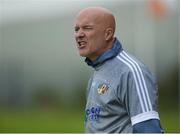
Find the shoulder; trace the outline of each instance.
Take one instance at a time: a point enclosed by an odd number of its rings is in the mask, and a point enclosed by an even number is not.
[[[123,50],[124,51],[122,51],[117,55],[117,59],[125,66],[129,68],[131,71],[134,70],[143,69],[147,69],[147,66],[141,61],[134,56],[128,53]]]
[[[121,85],[134,84],[137,86],[135,87],[141,87],[141,85],[146,85],[146,83],[149,88],[153,86],[150,85],[156,85],[156,79],[154,75],[153,75],[149,69],[145,64],[135,57],[129,54],[124,51],[122,51],[116,58],[119,62],[118,61],[119,67],[118,69],[121,75],[119,75],[120,79],[120,81]]]
[[[122,64],[120,65],[121,69],[121,72],[130,73],[131,73],[136,76],[144,74],[142,75],[149,75],[153,77],[154,77],[152,73],[146,64],[145,64],[134,56],[129,54],[123,50],[124,51],[122,51],[118,54],[116,58],[117,58],[118,61],[119,59],[119,64]]]

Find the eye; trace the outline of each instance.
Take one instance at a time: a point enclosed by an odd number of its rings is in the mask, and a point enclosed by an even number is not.
[[[85,25],[83,28],[84,30],[89,31],[93,29],[93,27],[88,25]]]
[[[87,26],[85,26],[84,29],[91,30],[92,28],[93,27]]]
[[[79,27],[75,27],[74,30],[76,33],[79,29]]]

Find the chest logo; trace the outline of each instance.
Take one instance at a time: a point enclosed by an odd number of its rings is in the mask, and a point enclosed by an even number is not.
[[[109,88],[107,84],[100,84],[98,87],[98,94],[103,95],[101,94],[105,94],[108,90]]]

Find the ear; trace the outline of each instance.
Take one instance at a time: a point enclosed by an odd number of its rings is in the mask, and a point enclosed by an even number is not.
[[[111,28],[107,28],[105,32],[105,40],[108,41],[112,39],[113,37],[113,29]]]

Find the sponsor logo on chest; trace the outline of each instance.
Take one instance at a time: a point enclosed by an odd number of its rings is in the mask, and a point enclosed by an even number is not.
[[[88,121],[98,121],[99,120],[99,116],[101,111],[101,108],[98,106],[94,106],[94,107],[87,108],[85,112],[85,119],[86,123]]]

